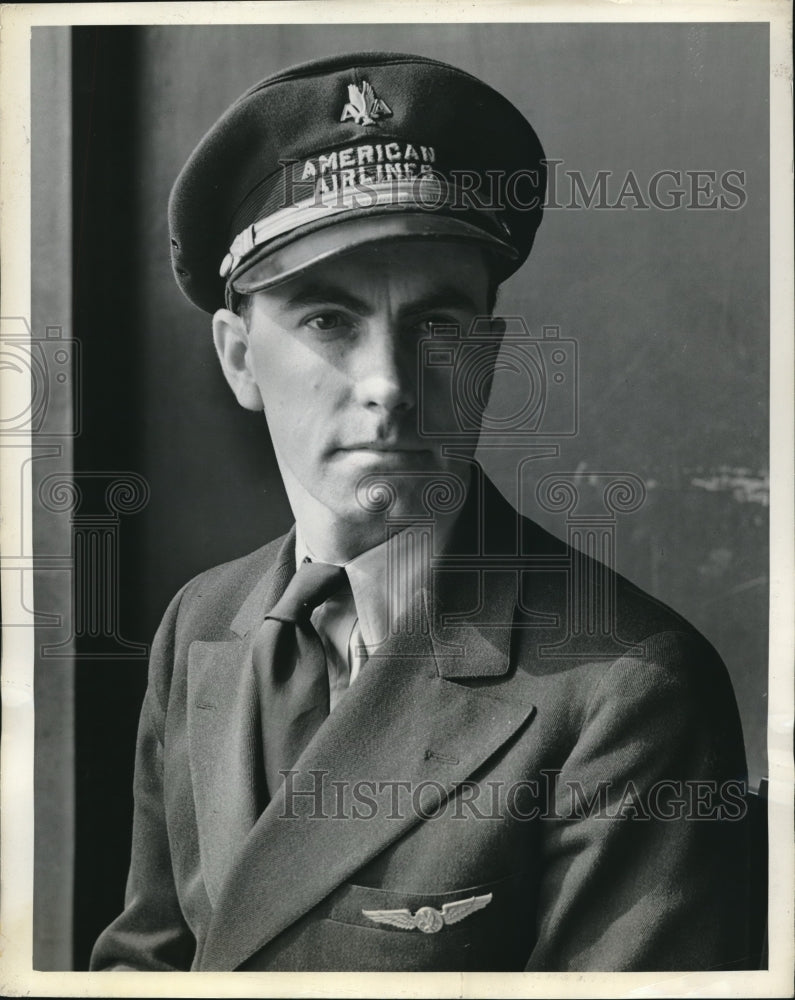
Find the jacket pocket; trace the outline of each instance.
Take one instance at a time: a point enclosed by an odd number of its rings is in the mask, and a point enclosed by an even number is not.
[[[403,956],[403,967],[467,970],[507,970],[523,968],[533,944],[534,902],[528,873],[517,873],[494,881],[471,885],[440,893],[419,893],[346,883],[326,901],[322,916],[333,924],[359,928],[361,947],[385,958],[394,946]]]

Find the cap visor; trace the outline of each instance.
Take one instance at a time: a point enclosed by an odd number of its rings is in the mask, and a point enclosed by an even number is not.
[[[518,253],[512,246],[476,226],[461,219],[424,212],[420,213],[403,210],[339,221],[308,233],[270,253],[265,252],[261,259],[242,265],[239,272],[230,277],[230,286],[239,294],[249,294],[272,287],[290,279],[318,263],[352,251],[361,246],[389,240],[412,239],[429,239],[475,243],[511,259],[516,259]]]

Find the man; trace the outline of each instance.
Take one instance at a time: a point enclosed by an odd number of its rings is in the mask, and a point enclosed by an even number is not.
[[[488,482],[473,457],[504,325],[491,318],[497,286],[527,258],[540,220],[544,189],[543,151],[529,123],[503,96],[459,69],[408,54],[365,53],[322,60],[272,76],[244,94],[206,134],[176,182],[169,209],[176,279],[190,299],[213,315],[213,334],[222,369],[241,406],[264,412],[297,526],[288,535],[188,583],[171,603],[154,644],[137,748],[133,848],[125,910],[97,941],[92,968],[231,970],[642,970],[734,968],[745,960],[744,753],[737,711],[725,668],[707,641],[674,612],[517,514]]]

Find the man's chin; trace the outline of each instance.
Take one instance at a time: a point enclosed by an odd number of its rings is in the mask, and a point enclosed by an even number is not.
[[[440,493],[463,496],[465,483],[460,476],[438,468],[425,470],[416,468],[387,468],[379,467],[363,474],[352,484],[342,505],[345,519],[362,525],[387,521],[405,521],[427,518],[436,505],[435,499]]]

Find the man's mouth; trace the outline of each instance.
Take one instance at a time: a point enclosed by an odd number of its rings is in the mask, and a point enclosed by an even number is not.
[[[347,458],[351,461],[377,465],[399,466],[406,469],[416,466],[417,471],[426,467],[433,451],[419,442],[399,441],[362,441],[338,447],[336,451],[338,457],[343,459]]]
[[[412,444],[401,442],[368,441],[366,442],[359,442],[352,444],[343,446],[338,450],[349,452],[374,452],[386,454],[397,453],[419,453],[428,449],[419,444]]]

